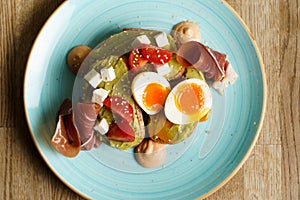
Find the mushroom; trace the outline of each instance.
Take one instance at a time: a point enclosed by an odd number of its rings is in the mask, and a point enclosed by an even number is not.
[[[198,43],[201,39],[201,33],[199,28],[198,25],[192,22],[186,21],[179,23],[173,27],[173,36],[178,43],[181,44],[185,43],[189,41],[198,41]]]
[[[150,168],[156,167],[162,164],[165,159],[166,155],[166,149],[164,145],[159,143],[156,143],[150,139],[144,139],[135,149],[135,157],[138,163],[142,165],[143,167]]]
[[[83,61],[86,57],[91,51],[92,49],[90,47],[83,45],[79,46],[77,46],[71,49],[69,53],[68,52],[67,61],[68,65],[71,71],[76,75]]]

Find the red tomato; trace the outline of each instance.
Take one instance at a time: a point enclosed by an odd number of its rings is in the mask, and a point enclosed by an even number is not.
[[[133,142],[135,139],[135,135],[133,130],[130,125],[128,121],[124,120],[122,120],[117,123],[116,123],[111,126],[107,135],[108,139],[113,140],[124,142]]]
[[[129,122],[133,119],[133,109],[131,105],[124,99],[121,97],[115,96],[111,96],[113,97],[106,98],[103,103],[103,105],[107,108],[112,111],[112,113],[116,114],[122,118]]]
[[[161,65],[165,64],[165,63],[169,62],[172,57],[172,52],[165,49],[160,48],[155,46],[147,45],[143,45],[142,50],[142,56],[150,62],[154,64]]]
[[[132,51],[131,52],[129,56],[129,65],[130,69],[131,69],[135,71],[137,71],[142,67],[148,62],[148,60],[144,58],[143,57],[141,53],[141,49],[135,49]]]

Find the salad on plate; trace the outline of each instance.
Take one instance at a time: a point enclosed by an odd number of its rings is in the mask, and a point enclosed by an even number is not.
[[[238,76],[224,54],[214,50],[200,42],[201,34],[199,27],[193,22],[185,21],[175,25],[171,34],[160,31],[135,28],[127,28],[109,37],[93,49],[87,46],[77,46],[70,50],[67,59],[70,70],[77,76],[74,84],[72,100],[67,99],[61,104],[57,116],[57,126],[51,142],[55,150],[67,157],[74,157],[82,150],[90,150],[101,145],[107,145],[121,151],[133,149],[136,160],[141,166],[149,168],[156,167],[162,164],[166,156],[166,146],[179,144],[192,135],[198,123],[206,121],[212,110],[212,99],[211,88],[215,89],[222,95],[227,86],[234,83]]]

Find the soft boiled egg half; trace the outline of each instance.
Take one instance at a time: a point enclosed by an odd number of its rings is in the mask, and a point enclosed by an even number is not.
[[[212,97],[210,89],[206,82],[202,80],[191,78],[193,79],[188,79],[181,82],[174,87],[169,94],[166,100],[164,109],[166,117],[169,121],[175,124],[186,124],[198,121],[201,121],[202,118],[208,115],[211,109],[212,105]]]
[[[165,103],[167,97],[170,91],[170,85],[168,81],[162,76],[157,73],[153,72],[142,72],[135,77],[132,82],[131,88],[133,96],[138,105],[149,115],[153,115],[158,113],[163,107]]]

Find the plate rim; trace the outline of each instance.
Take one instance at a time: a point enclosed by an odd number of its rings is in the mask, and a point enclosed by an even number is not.
[[[222,182],[213,189],[207,193],[198,198],[203,199],[208,197],[210,196],[221,188],[233,178],[236,174],[242,167],[248,159],[250,156],[257,142],[260,135],[264,120],[266,111],[267,99],[267,92],[268,94],[267,87],[265,68],[265,65],[264,65],[262,56],[255,38],[250,29],[245,22],[233,7],[225,0],[220,0],[235,16],[239,21],[243,27],[247,32],[248,36],[249,36],[257,54],[260,65],[262,78],[263,88],[263,100],[261,113],[260,120],[258,124],[258,127],[253,140],[245,155],[241,161],[236,168],[232,171],[230,175],[225,178]]]
[[[66,181],[63,178],[52,166],[48,161],[46,157],[41,151],[37,142],[37,140],[35,140],[34,132],[30,123],[28,111],[26,107],[27,103],[25,96],[27,78],[29,67],[28,68],[31,58],[32,60],[32,53],[41,35],[50,22],[50,21],[56,14],[63,7],[70,2],[67,0],[63,2],[50,14],[50,15],[46,20],[39,31],[36,37],[30,50],[30,52],[27,60],[23,83],[23,103],[25,114],[26,120],[30,133],[31,136],[35,146],[43,160],[51,171],[60,181],[74,192],[80,196],[86,199],[90,199],[88,196],[81,192],[76,188]]]
[[[225,0],[220,0],[220,3],[225,5],[230,11],[238,20],[246,31],[252,43],[258,58],[259,63],[261,71],[263,88],[263,96],[261,112],[260,119],[258,123],[257,130],[253,139],[245,155],[234,170],[220,183],[208,192],[197,198],[198,199],[202,199],[206,198],[210,196],[221,188],[233,178],[236,174],[242,167],[248,159],[254,148],[261,133],[265,116],[267,103],[267,83],[266,78],[265,67],[262,56],[257,43],[254,36],[245,22],[233,7]],[[46,157],[41,151],[37,142],[34,135],[32,127],[30,123],[28,111],[26,107],[27,103],[25,94],[29,63],[32,58],[32,53],[35,48],[36,44],[44,30],[48,26],[49,22],[58,11],[68,3],[71,1],[66,0],[59,5],[46,20],[37,35],[30,50],[30,53],[27,60],[26,65],[23,83],[23,103],[27,125],[29,129],[30,134],[32,138],[36,148],[44,161],[48,167],[56,176],[60,181],[74,192],[80,196],[86,199],[91,199],[87,195],[80,191],[69,183],[63,179],[63,178],[51,165],[48,161]]]

